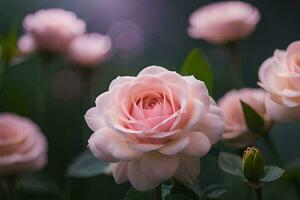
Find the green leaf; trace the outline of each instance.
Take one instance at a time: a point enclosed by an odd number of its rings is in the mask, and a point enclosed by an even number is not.
[[[163,199],[167,197],[166,196],[171,192],[171,190],[175,183],[172,179],[170,179],[162,183],[162,188],[161,186],[162,190],[162,193]]]
[[[219,167],[224,171],[232,175],[237,176],[241,178],[244,178],[242,171],[242,160],[239,156],[228,153],[222,152],[219,156]]]
[[[265,126],[263,118],[250,106],[246,103],[242,101],[241,100],[241,104],[243,111],[244,115],[247,126],[250,131],[255,134],[260,134],[264,132]]]
[[[155,190],[151,190],[143,192],[137,190],[133,188],[131,188],[126,195],[125,200],[152,200],[156,198],[156,195]]]
[[[265,169],[265,173],[264,177],[261,178],[260,181],[265,182],[270,182],[274,181],[278,179],[284,174],[285,170],[281,169],[280,167],[274,166],[266,166]]]
[[[213,74],[208,61],[206,57],[202,51],[196,48],[194,48],[189,54],[185,60],[181,69],[181,73],[184,75],[193,75],[196,79],[201,80],[203,81],[208,89],[209,93],[212,94],[213,88]]]
[[[70,177],[83,178],[91,177],[103,174],[106,172],[107,168],[110,164],[104,161],[100,160],[99,160],[89,151],[91,150],[87,150],[79,155],[75,160],[69,167],[66,174]]]
[[[18,53],[17,43],[18,37],[17,38],[18,28],[17,23],[14,23],[11,27],[9,32],[7,36],[3,39],[2,44],[2,58],[5,63],[9,63]]]
[[[171,190],[171,194],[181,194],[192,199],[193,200],[199,200],[199,197],[197,193],[191,188],[175,180],[174,181],[175,183],[172,189]]]
[[[300,158],[287,162],[284,166],[284,168],[286,171],[284,175],[284,178],[288,180],[288,179],[292,179],[297,178],[300,176]]]
[[[58,197],[62,197],[62,193],[54,181],[49,177],[43,174],[28,174],[20,177],[17,181],[17,187],[19,191],[29,194],[35,194],[37,195],[42,194],[46,194],[53,195]]]
[[[211,185],[209,186],[208,186],[203,190],[202,195],[204,198],[209,199],[217,199],[221,197],[222,195],[226,193],[228,189],[226,189],[228,188],[222,185]]]
[[[166,196],[165,200],[193,200],[191,198],[187,197],[182,194],[170,194]]]

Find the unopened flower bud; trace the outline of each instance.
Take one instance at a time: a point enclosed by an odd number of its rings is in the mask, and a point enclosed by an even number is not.
[[[249,147],[244,151],[243,158],[243,163],[242,168],[244,176],[250,181],[253,182],[258,182],[260,178],[264,175],[264,165],[262,156],[259,150],[255,147]]]

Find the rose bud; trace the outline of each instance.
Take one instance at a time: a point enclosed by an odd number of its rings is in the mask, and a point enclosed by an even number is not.
[[[113,178],[119,183],[129,180],[133,187],[141,191],[151,190],[163,182],[173,177],[182,183],[191,184],[198,176],[200,172],[200,157],[206,155],[210,149],[222,136],[224,129],[224,120],[223,113],[208,94],[205,84],[191,76],[182,76],[159,66],[151,66],[142,70],[136,77],[126,76],[117,78],[110,84],[109,89],[96,99],[96,106],[87,111],[85,118],[88,125],[94,132],[88,141],[90,149],[96,157],[113,163],[112,168]]]
[[[36,13],[28,15],[24,18],[23,24],[26,34],[30,35],[34,40],[36,45],[39,50],[52,53],[60,53],[66,51],[69,45],[73,39],[85,32],[86,28],[85,22],[77,17],[73,12],[62,10],[64,9],[44,9],[36,12]]]
[[[256,141],[259,136],[257,133],[253,133],[248,130],[243,111],[241,104],[241,100],[246,103],[250,106],[265,120],[265,124],[266,130],[270,128],[271,120],[267,114],[264,102],[265,101],[266,93],[261,89],[257,89],[246,88],[238,90],[232,90],[227,93],[219,100],[218,104],[225,114],[226,120],[225,132],[222,137],[227,145],[239,148],[243,148],[252,144]]]
[[[282,50],[275,50],[273,57],[267,59],[261,66],[259,70],[259,85],[267,91],[268,95],[265,103],[267,110],[268,114],[275,120],[284,122],[293,121],[300,121],[300,41],[296,41],[289,45],[286,51]]]
[[[222,2],[212,3],[208,5],[202,7],[195,11],[190,17],[190,26],[188,30],[189,35],[194,38],[199,39],[203,39],[211,43],[218,44],[223,44],[232,41],[236,41],[245,38],[253,32],[257,24],[260,19],[260,14],[258,10],[254,7],[248,3],[243,2],[239,1],[226,1]]]
[[[263,177],[265,172],[264,171],[264,165],[262,156],[259,150],[260,149],[258,149],[254,147],[248,147],[244,152],[243,156],[242,169],[244,175],[250,182],[254,182],[254,183],[259,181],[259,179]]]
[[[46,165],[47,161],[47,142],[45,138],[42,134],[39,128],[30,120],[24,117],[19,116],[11,113],[2,113],[0,116],[0,176],[4,176],[17,175],[26,172],[31,172],[39,170]]]
[[[73,40],[71,44],[70,45],[68,52],[69,59],[75,64],[84,67],[92,67],[104,61],[107,57],[110,51],[111,47],[111,41],[109,37],[110,36],[106,36],[96,33],[91,33],[93,34],[88,34],[80,36]]]

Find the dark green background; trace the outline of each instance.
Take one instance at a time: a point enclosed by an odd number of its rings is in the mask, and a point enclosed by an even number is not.
[[[202,41],[189,38],[186,32],[190,13],[200,6],[213,1],[191,0],[25,0],[0,0],[0,33],[5,34],[14,22],[18,24],[20,35],[22,31],[22,18],[27,14],[42,8],[58,7],[73,11],[87,22],[88,32],[94,32],[107,33],[112,24],[121,20],[131,20],[140,27],[144,35],[144,46],[143,53],[136,57],[129,59],[123,59],[116,54],[108,62],[98,67],[93,77],[93,85],[92,89],[93,99],[106,89],[111,81],[118,75],[135,75],[143,68],[150,65],[159,65],[174,70],[178,70],[189,51],[194,47],[198,47],[204,50],[213,68],[215,84],[214,97],[219,99],[231,86],[231,80],[228,69],[228,63],[226,51],[220,46],[213,46]],[[103,199],[107,200],[122,199],[130,185],[117,186],[110,176],[100,176],[85,180],[64,178],[64,174],[67,166],[85,147],[82,141],[82,125],[83,114],[81,110],[81,97],[65,99],[53,95],[53,90],[59,86],[61,93],[73,89],[76,85],[67,81],[58,86],[53,83],[51,77],[61,69],[71,70],[70,66],[65,60],[61,58],[51,62],[47,112],[44,118],[45,123],[42,128],[49,141],[49,164],[44,171],[57,183],[60,188],[69,188],[71,192],[71,199]],[[242,64],[245,81],[245,86],[256,87],[257,77],[257,70],[262,62],[271,55],[276,48],[285,49],[289,43],[300,38],[300,28],[299,24],[300,14],[300,1],[293,0],[254,0],[249,2],[257,7],[261,11],[262,17],[254,34],[246,40],[241,42],[242,58]],[[19,113],[34,119],[36,75],[37,67],[41,65],[40,59],[36,56],[24,63],[9,68],[6,78],[4,93],[1,100],[1,110]],[[219,145],[207,156],[202,161],[202,170],[199,185],[223,183],[233,187],[232,194],[226,199],[246,199],[246,195],[254,199],[253,193],[235,179],[228,175],[224,175],[218,168],[216,162],[216,155],[223,146]],[[291,125],[277,125],[271,136],[281,153],[282,158],[288,162],[299,157],[300,153],[300,129],[297,124]],[[282,182],[266,185],[266,199],[295,199],[295,189],[291,184]],[[53,196],[35,195],[26,192],[19,192],[16,199],[57,199]],[[257,144],[262,147],[265,155],[270,154],[262,141]],[[266,161],[272,163],[272,158]]]

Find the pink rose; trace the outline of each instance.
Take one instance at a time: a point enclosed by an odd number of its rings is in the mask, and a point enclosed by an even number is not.
[[[18,41],[18,48],[23,55],[27,55],[35,51],[36,49],[36,45],[34,39],[33,40],[32,36],[28,35],[23,35],[23,37],[22,35]]]
[[[16,175],[25,172],[37,171],[44,167],[47,162],[47,143],[45,138],[40,131],[40,129],[30,120],[24,117],[21,117],[11,113],[2,113],[0,116],[0,176],[12,175],[12,174]]]
[[[84,33],[86,29],[86,26],[84,21],[80,19],[72,12],[61,9],[48,9],[44,10],[40,10],[33,14],[27,15],[23,21],[23,25],[27,34],[31,35],[33,37],[38,48],[44,51],[56,53],[65,51],[73,39],[78,36]]]
[[[95,33],[91,33],[93,34],[88,34],[80,36],[73,40],[73,41],[70,45],[68,53],[69,57],[70,60],[74,63],[81,66],[85,67],[89,67],[94,66],[104,61],[104,60],[108,55],[109,52],[111,48],[111,42],[110,37]]]
[[[300,121],[300,41],[296,41],[289,45],[286,51],[280,50],[276,50],[273,57],[267,59],[261,66],[259,70],[259,78],[260,82],[258,84],[266,90],[268,94],[266,101],[266,105],[267,111],[273,119],[280,121]]]
[[[240,90],[232,90],[227,93],[224,97],[219,100],[218,104],[225,114],[226,120],[225,132],[222,137],[223,139],[228,145],[240,148],[243,148],[250,145],[254,143],[258,136],[248,130],[244,117],[244,115],[240,101],[242,100],[253,108],[258,114],[265,119],[266,125],[270,125],[270,117],[267,115],[264,103],[266,94],[263,90],[259,89],[244,88]]]
[[[112,167],[113,175],[117,183],[129,180],[136,189],[143,191],[154,188],[164,181],[173,177],[182,183],[192,183],[200,173],[200,157],[204,156],[210,149],[211,145],[217,142],[221,137],[224,127],[223,113],[216,105],[213,99],[209,97],[207,89],[202,81],[197,80],[192,76],[181,76],[162,67],[151,66],[142,70],[137,77],[119,77],[110,84],[108,91],[100,95],[96,100],[96,106],[87,111],[85,118],[88,125],[94,132],[89,141],[89,147],[96,157],[114,163]]]
[[[212,43],[225,43],[229,41],[233,41],[241,39],[246,37],[251,34],[254,30],[257,24],[260,19],[260,13],[256,8],[249,4],[244,2],[238,1],[226,1],[224,2],[220,2],[214,3],[204,6],[197,10],[191,15],[190,20],[190,26],[188,30],[189,35],[194,38],[200,38]]]

